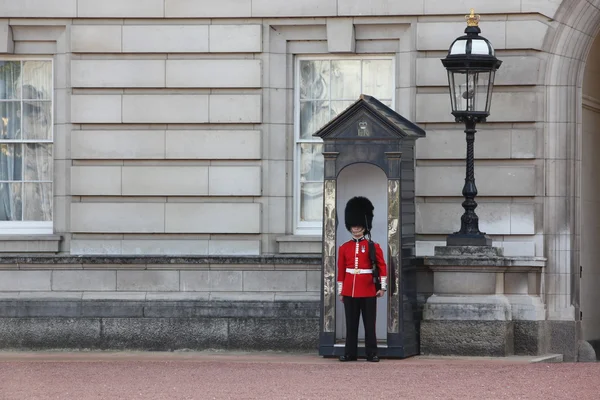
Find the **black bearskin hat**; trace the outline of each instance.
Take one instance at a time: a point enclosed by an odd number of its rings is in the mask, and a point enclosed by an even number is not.
[[[369,233],[372,229],[373,213],[374,207],[370,200],[365,197],[359,197],[353,197],[347,202],[345,210],[345,225],[348,231],[351,231],[351,227],[356,226],[361,226],[365,228],[365,233]]]

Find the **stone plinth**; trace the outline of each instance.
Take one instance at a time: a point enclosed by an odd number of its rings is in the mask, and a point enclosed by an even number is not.
[[[30,292],[23,292],[16,298],[11,298],[5,294],[0,300],[0,349],[36,350],[51,349],[79,349],[171,351],[187,349],[201,350],[308,351],[318,346],[318,327],[319,301],[312,299],[266,301],[256,300],[220,300],[197,292],[178,297],[156,292],[140,292],[126,296],[103,296],[87,292],[88,298],[77,298],[67,294],[41,295]]]
[[[514,354],[514,324],[510,321],[469,321],[423,321],[421,328],[421,354],[430,355],[457,355],[480,356],[495,356],[500,357]]]
[[[270,255],[256,256],[95,256],[0,256],[0,349],[73,349],[206,350],[211,349],[242,350],[304,351],[318,348],[320,283],[320,256],[295,255],[291,256]]]
[[[488,246],[446,246],[435,248],[435,256],[418,258],[417,262],[433,272],[433,293],[427,300],[423,309],[423,320],[421,326],[421,354],[442,355],[499,356],[518,354],[542,354],[545,350],[543,329],[545,316],[544,305],[540,297],[541,272],[546,260],[538,257],[504,257],[502,249]]]

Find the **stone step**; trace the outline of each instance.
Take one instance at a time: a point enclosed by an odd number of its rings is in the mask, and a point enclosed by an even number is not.
[[[559,363],[563,362],[563,355],[561,354],[545,354],[547,355],[538,356],[532,359],[530,363]]]
[[[415,359],[426,360],[445,360],[452,361],[450,360],[473,361],[497,362],[518,363],[558,363],[563,362],[563,354],[545,354],[536,356],[528,355],[510,355],[501,357],[485,356],[452,356],[447,355],[443,356],[435,355],[421,355],[414,357]]]

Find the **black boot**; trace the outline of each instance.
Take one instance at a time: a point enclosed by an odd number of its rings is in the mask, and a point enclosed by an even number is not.
[[[339,357],[339,361],[343,362],[352,361],[357,361],[357,357],[355,356],[345,355],[343,355]]]
[[[367,357],[367,361],[370,362],[379,362],[380,360],[378,356],[376,355],[371,355]]]

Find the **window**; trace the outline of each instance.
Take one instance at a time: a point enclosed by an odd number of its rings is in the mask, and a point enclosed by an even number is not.
[[[0,60],[0,233],[52,233],[53,201],[53,158],[52,154],[53,130],[52,112],[53,106],[52,60]]]
[[[323,172],[322,139],[311,136],[321,127],[356,101],[362,93],[371,95],[392,108],[395,90],[393,57],[385,57],[322,59],[299,57],[296,62],[295,107],[295,188],[294,198],[295,218],[295,231],[299,234],[320,234],[322,222],[322,194]]]

